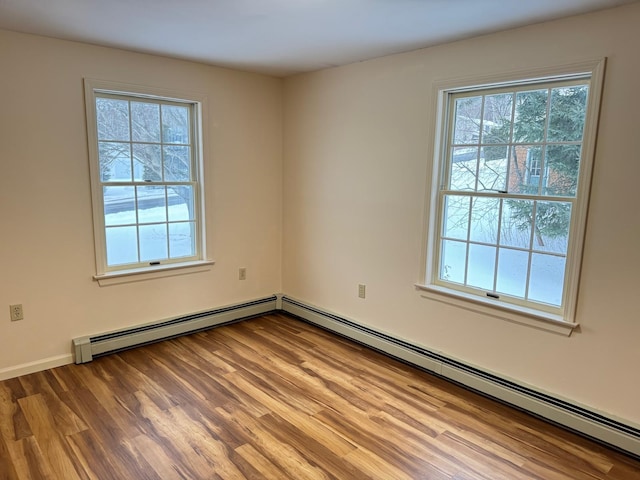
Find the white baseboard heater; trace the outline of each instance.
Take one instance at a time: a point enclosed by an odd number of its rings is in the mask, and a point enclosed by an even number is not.
[[[92,336],[87,336],[74,339],[75,363],[86,363],[97,357],[151,343],[232,323],[273,312],[285,312],[302,320],[338,334],[465,387],[561,426],[640,459],[640,427],[559,398],[454,359],[441,352],[434,352],[359,324],[353,321],[285,296],[277,295],[252,301],[148,324]]]
[[[619,450],[640,460],[640,428],[564,400],[482,370],[451,358],[442,353],[431,351],[361,325],[348,319],[330,313],[285,296],[281,300],[281,310],[307,322],[321,327],[379,351],[387,355],[437,375],[462,386],[502,402]]]
[[[92,336],[81,337],[73,339],[73,344],[76,364],[90,362],[93,358],[191,333],[269,313],[276,310],[277,297],[273,296],[240,304],[232,305],[210,310],[125,329]]]

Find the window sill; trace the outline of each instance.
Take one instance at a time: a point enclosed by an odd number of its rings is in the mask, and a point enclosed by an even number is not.
[[[422,297],[459,307],[519,324],[562,335],[570,336],[572,332],[579,324],[566,321],[559,316],[512,305],[499,304],[489,299],[484,299],[432,285],[414,284],[416,288],[422,292]]]
[[[153,266],[129,270],[125,270],[115,271],[93,276],[100,286],[108,286],[118,284],[135,282],[153,279],[194,273],[208,271],[214,263],[214,261],[208,260],[203,260],[185,263],[177,263]]]

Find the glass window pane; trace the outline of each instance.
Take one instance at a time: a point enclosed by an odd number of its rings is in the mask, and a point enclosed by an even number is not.
[[[455,101],[454,128],[454,144],[479,144],[482,103],[482,96],[476,97],[470,97],[460,98]]]
[[[466,243],[456,241],[444,240],[442,242],[442,249],[440,269],[440,274],[439,279],[464,284],[466,263]]]
[[[91,153],[98,169],[92,169],[92,175],[97,174],[102,196],[104,225],[98,216],[97,224],[103,227],[103,241],[97,240],[97,249],[106,248],[98,257],[106,259],[106,265],[98,265],[99,272],[144,266],[156,260],[193,258],[198,255],[202,232],[199,222],[197,168],[200,163],[199,152],[194,149],[194,129],[197,125],[198,116],[193,103],[126,92],[103,93],[93,87],[94,105],[88,104],[88,110],[95,111],[95,126],[89,118],[88,127],[95,130],[97,137]]]
[[[504,93],[506,94],[489,95],[485,97],[485,102],[483,116],[483,130],[481,143],[486,144],[506,144],[510,143],[511,118],[512,114],[513,93]]]
[[[167,230],[167,226],[166,222],[161,224],[147,225],[143,225],[139,227],[140,247],[140,261],[162,260],[168,258]]]
[[[136,186],[137,194],[138,218],[138,223],[147,223],[166,222],[166,190],[164,186]]]
[[[535,233],[533,246],[534,250],[567,254],[569,232],[571,217],[571,203],[565,202],[537,202],[535,220]]]
[[[562,300],[565,266],[565,258],[557,256],[542,254],[533,254],[532,257],[530,282],[528,294],[528,299],[560,307]]]
[[[128,225],[136,223],[135,195],[134,187],[116,186],[105,186],[103,189],[103,195],[105,226],[120,225]]]
[[[131,155],[129,143],[113,142],[98,142],[99,154],[100,172],[101,182],[118,181],[132,181]]]
[[[540,308],[540,301],[561,308],[564,284],[564,274],[569,253],[569,236],[574,204],[578,193],[581,157],[590,82],[577,75],[573,78],[540,80],[534,83],[484,87],[478,86],[476,90],[460,90],[450,94],[444,122],[447,157],[441,158],[446,167],[441,193],[444,197],[439,205],[442,222],[438,255],[440,280],[462,284],[451,287],[468,293],[467,286],[490,292],[496,290],[506,302]],[[562,312],[544,307],[545,311]]]
[[[139,181],[162,181],[162,166],[161,149],[160,145],[137,144],[133,144],[134,168],[134,180]]]
[[[158,104],[151,103],[131,102],[131,114],[132,136],[132,140],[136,142],[160,142],[160,112]]]
[[[547,195],[562,196],[575,196],[577,191],[577,187],[580,164],[581,150],[581,145],[550,145],[547,147],[546,164],[546,184],[543,189],[543,194]]]
[[[567,141],[581,141],[584,127],[586,111],[586,105],[588,90],[587,85],[577,85],[579,86],[562,87],[552,89],[550,103],[549,122],[547,138],[548,142]]]
[[[112,266],[134,263],[138,262],[137,239],[136,226],[128,226],[126,227],[112,227],[106,228],[106,243],[107,265]]]
[[[445,197],[445,202],[443,220],[443,236],[446,237],[466,240],[468,235],[469,215],[471,203],[471,198],[462,196],[451,196],[449,195]]]
[[[514,120],[513,141],[516,143],[538,143],[543,141],[546,122],[547,103],[548,93],[547,89],[518,92],[516,96],[515,118]]]
[[[478,161],[479,149],[474,147],[454,147],[452,151],[450,178],[450,190],[462,190],[464,191],[475,190],[476,186],[476,178]]]
[[[169,240],[170,258],[185,257],[195,255],[195,222],[181,222],[169,224]]]
[[[163,142],[167,143],[190,144],[189,131],[189,107],[183,106],[162,105],[162,128]]]
[[[467,277],[467,284],[484,290],[493,291],[496,248],[482,245],[469,244],[469,261]]]
[[[164,146],[164,175],[165,181],[189,181],[191,178],[191,166],[190,147],[186,146]]]
[[[525,297],[528,266],[528,252],[502,248],[499,250],[497,282],[496,289],[497,292],[521,298]]]
[[[492,198],[473,197],[472,202],[471,224],[470,233],[470,240],[479,242],[497,244],[497,238],[500,200]]]
[[[195,220],[194,211],[194,194],[192,186],[173,186],[168,188],[167,192],[168,210],[168,221],[176,221]]]
[[[507,161],[508,147],[504,146],[497,146],[493,147],[483,147],[481,150],[481,157],[478,170],[478,178],[477,191],[498,191],[505,190],[507,178]]]
[[[531,229],[533,209],[533,201],[506,199],[503,203],[503,207],[500,234],[500,245],[524,248],[530,248],[531,240]]]
[[[129,108],[128,101],[108,98],[96,98],[96,117],[98,140],[105,140],[126,141],[130,141],[129,126]]]

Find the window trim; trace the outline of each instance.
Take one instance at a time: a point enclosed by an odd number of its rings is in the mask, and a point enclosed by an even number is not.
[[[202,132],[206,130],[207,108],[207,97],[201,94],[187,93],[159,88],[88,78],[84,78],[84,89],[91,187],[96,268],[96,274],[92,277],[102,285],[134,281],[199,271],[215,263],[207,257],[204,175],[205,144]],[[157,101],[173,102],[192,105],[196,121],[192,128],[194,159],[194,181],[197,186],[194,197],[194,205],[197,215],[196,257],[188,260],[178,259],[156,265],[125,266],[113,268],[107,268],[104,210],[98,153],[98,146],[96,112],[96,99],[99,94],[118,95],[131,99],[135,98],[142,99],[147,98]]]
[[[428,170],[431,174],[427,187],[421,256],[420,280],[414,285],[426,297],[475,311],[528,324],[552,325],[570,333],[578,324],[576,318],[579,282],[584,244],[589,196],[593,168],[598,120],[606,57],[588,61],[565,65],[518,71],[498,73],[481,77],[468,77],[437,81],[433,85],[432,108],[432,135],[428,155]],[[492,299],[468,294],[436,284],[435,279],[438,272],[436,261],[438,229],[441,223],[441,214],[438,199],[447,164],[442,158],[446,149],[447,120],[446,113],[449,93],[471,92],[479,90],[534,84],[544,81],[563,81],[580,75],[589,77],[590,87],[587,108],[588,113],[583,134],[583,159],[576,197],[574,216],[569,234],[572,241],[567,257],[564,306],[560,315],[517,305],[497,302]]]

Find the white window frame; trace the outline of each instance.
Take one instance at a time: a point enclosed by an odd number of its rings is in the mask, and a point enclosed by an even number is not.
[[[84,86],[91,185],[96,263],[96,273],[93,277],[102,285],[143,280],[171,275],[207,270],[214,262],[207,259],[204,190],[204,144],[202,134],[205,127],[207,102],[206,96],[197,94],[189,94],[151,87],[84,78]],[[107,266],[107,260],[103,189],[100,173],[98,146],[96,107],[96,98],[103,94],[120,96],[126,99],[135,100],[149,99],[160,102],[189,105],[193,112],[191,129],[192,161],[194,191],[195,245],[195,255],[191,257],[150,262],[141,262],[124,266]]]
[[[425,211],[427,215],[424,227],[421,278],[416,286],[424,297],[523,324],[559,333],[568,334],[578,325],[576,314],[579,281],[596,140],[597,127],[605,64],[605,58],[569,65],[516,72],[509,72],[483,77],[455,79],[436,82],[433,94],[435,115],[432,140],[430,144],[431,178],[427,194]],[[527,304],[515,304],[449,286],[438,280],[439,272],[439,230],[442,226],[442,215],[443,207],[440,200],[448,165],[446,136],[451,127],[448,109],[449,95],[461,92],[484,91],[497,88],[566,80],[580,77],[589,79],[589,91],[583,139],[577,192],[570,226],[562,305],[559,309],[541,308]]]

